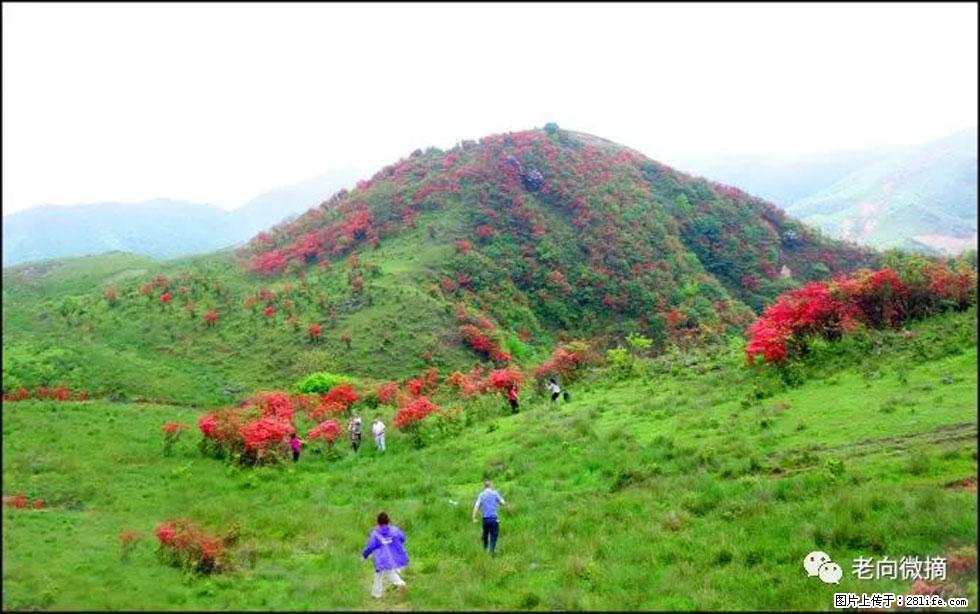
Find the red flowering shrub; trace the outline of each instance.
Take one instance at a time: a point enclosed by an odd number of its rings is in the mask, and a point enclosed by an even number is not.
[[[155,531],[159,544],[159,555],[169,564],[201,574],[219,573],[230,567],[227,548],[233,540],[233,536],[222,539],[201,529],[187,519],[180,518],[166,521],[158,526]]]
[[[747,358],[750,363],[759,355],[766,363],[780,363],[798,355],[812,336],[834,340],[861,324],[876,328],[896,327],[911,318],[937,313],[946,307],[963,308],[976,300],[976,274],[971,271],[954,272],[942,264],[934,262],[912,267],[904,272],[905,279],[893,270],[887,268],[876,271],[862,270],[849,277],[840,277],[828,282],[813,282],[778,297],[748,329]]]
[[[172,294],[169,292],[164,292],[160,297],[160,301],[164,304],[169,304],[172,300]]]
[[[294,412],[292,398],[286,393],[281,391],[267,392],[263,392],[257,393],[254,398],[246,401],[246,406],[253,405],[259,408],[262,416],[280,418],[289,421],[293,420]]]
[[[316,405],[306,410],[306,414],[309,419],[315,421],[321,421],[326,415],[333,414],[342,414],[349,411],[351,405],[360,398],[351,385],[347,384],[340,384],[330,389],[325,393],[320,396]]]
[[[322,401],[305,413],[311,421],[320,421],[326,416],[332,414],[342,414],[346,412],[348,408],[345,404],[334,401]]]
[[[503,350],[478,327],[470,324],[459,327],[459,331],[467,345],[476,352],[483,354],[491,360],[498,362],[509,362],[512,358],[507,352]],[[489,321],[484,318],[484,321],[490,325]]]
[[[243,462],[250,464],[275,460],[282,451],[282,444],[295,430],[290,420],[272,415],[268,415],[249,422],[240,428],[240,433],[244,442],[244,451]]]
[[[395,428],[402,429],[410,428],[415,425],[434,412],[439,411],[440,408],[432,402],[424,395],[413,400],[401,408],[396,414],[394,420],[394,424]]]
[[[23,493],[17,493],[17,494],[6,496],[4,498],[4,503],[9,507],[16,509],[25,509],[28,507],[29,501],[28,497]]]
[[[16,391],[3,394],[3,401],[21,401],[30,398],[30,394],[29,390],[25,387],[21,386]]]
[[[172,452],[172,450],[177,441],[186,427],[184,425],[177,422],[167,422],[162,425],[161,431],[164,439],[164,454],[168,457]]]
[[[471,251],[473,246],[471,242],[467,240],[463,239],[458,239],[453,241],[453,243],[460,253],[466,253]]]
[[[407,381],[405,385],[408,392],[411,396],[416,397],[422,394],[424,383],[421,379],[414,378]]]
[[[151,293],[153,289],[153,285],[149,283],[145,283],[140,286],[139,291],[140,295],[147,296]]]
[[[103,294],[105,300],[111,305],[115,304],[117,300],[117,293],[115,289],[111,287],[106,287]]]
[[[455,292],[459,287],[457,283],[452,279],[448,277],[444,276],[440,279],[440,284],[443,291],[447,293]]]
[[[490,226],[484,224],[476,227],[475,232],[476,236],[483,239],[487,239],[493,237],[496,233],[494,229]]]
[[[537,366],[534,370],[535,376],[540,378],[545,377],[559,377],[565,381],[573,379],[582,362],[582,356],[563,347],[559,347],[554,350],[549,359]]]
[[[474,367],[471,371],[465,374],[457,371],[452,374],[447,378],[446,383],[452,387],[457,388],[462,397],[468,397],[487,392],[488,383],[484,378],[484,373],[482,367]]]
[[[377,395],[379,402],[383,404],[391,404],[395,399],[398,392],[398,386],[397,382],[387,382],[378,387]]]
[[[524,381],[523,373],[519,370],[514,368],[492,370],[487,377],[487,382],[488,386],[496,390],[505,391],[512,387],[520,388]]]
[[[266,306],[263,311],[263,315],[268,318],[274,317],[275,313],[275,308],[272,306]]]
[[[349,384],[341,384],[332,388],[322,396],[323,401],[329,403],[337,403],[343,405],[346,411],[352,404],[357,401],[360,397],[355,391],[353,387]]]
[[[308,326],[308,332],[310,340],[315,342],[320,340],[322,333],[323,327],[319,324],[315,323]]]
[[[243,408],[229,408],[209,412],[201,416],[198,421],[198,426],[204,437],[202,444],[202,451],[218,456],[240,454],[244,449],[244,440],[240,432],[241,426],[250,418],[249,413]]]
[[[33,392],[23,386],[12,392],[4,393],[3,400],[9,402],[21,401],[30,399],[31,397],[42,400],[51,400],[63,402],[74,401],[83,401],[88,398],[88,394],[84,392],[78,392],[74,396],[67,386],[62,385],[57,387],[39,386],[34,388]]]
[[[342,430],[341,425],[337,420],[327,420],[319,424],[308,432],[308,440],[313,441],[320,440],[325,442],[330,447],[332,447],[337,438],[341,435]]]
[[[219,318],[218,314],[215,310],[211,310],[203,314],[202,318],[205,325],[209,327],[214,326],[217,322]]]
[[[320,403],[320,399],[319,395],[313,394],[297,394],[290,397],[294,408],[309,415],[310,410],[316,407]]]

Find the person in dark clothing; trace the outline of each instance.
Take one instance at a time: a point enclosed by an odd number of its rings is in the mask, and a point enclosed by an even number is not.
[[[355,453],[358,451],[361,441],[362,433],[361,434],[362,424],[362,418],[358,415],[354,415],[348,425],[348,429],[351,437],[351,442],[352,448]]]
[[[553,407],[557,405],[557,400],[561,392],[561,389],[553,377],[548,380],[547,388],[551,393],[551,404]]]
[[[512,413],[518,413],[519,409],[519,403],[517,387],[512,385],[508,390],[507,396],[511,407]]]

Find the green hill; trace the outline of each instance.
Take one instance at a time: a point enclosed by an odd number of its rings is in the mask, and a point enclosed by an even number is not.
[[[295,219],[258,236],[237,255],[229,251],[152,265],[118,256],[44,262],[3,269],[4,391],[26,386],[66,384],[95,393],[203,404],[227,401],[231,390],[282,387],[311,372],[323,370],[376,379],[404,378],[429,365],[451,370],[508,356],[520,364],[546,356],[559,338],[615,339],[635,330],[652,337],[659,349],[679,339],[720,339],[743,328],[765,304],[790,286],[875,262],[877,255],[820,236],[768,204],[732,188],[681,174],[628,149],[592,136],[551,128],[462,143],[450,151],[420,150]],[[312,324],[323,326],[322,340],[312,343],[307,332]],[[219,320],[208,327],[202,317],[213,310]]]
[[[947,556],[950,565],[944,593],[976,600],[976,462],[977,406],[976,310],[915,323],[908,331],[855,336],[818,349],[802,366],[795,386],[786,387],[772,370],[746,370],[741,348],[712,353],[684,352],[640,362],[635,376],[622,379],[611,371],[596,371],[572,388],[573,400],[552,413],[542,397],[528,396],[521,414],[507,417],[503,398],[468,407],[458,435],[432,438],[425,449],[415,450],[403,434],[393,431],[385,457],[366,446],[356,458],[341,445],[343,458],[331,463],[307,451],[299,463],[244,470],[198,454],[196,429],[179,440],[172,457],[163,456],[159,425],[171,419],[193,424],[200,412],[182,407],[94,401],[64,404],[42,401],[4,403],[4,491],[44,500],[42,510],[4,508],[4,609],[376,609],[368,591],[372,572],[358,559],[375,514],[384,508],[408,534],[407,597],[387,596],[382,607],[400,609],[716,609],[831,610],[834,592],[912,592],[911,580],[857,580],[849,571],[855,557]],[[191,518],[216,533],[238,527],[233,571],[211,577],[185,576],[156,559],[156,524],[175,516]],[[490,476],[511,505],[503,510],[497,559],[480,552],[478,527],[468,517],[482,478]],[[846,569],[839,587],[805,576],[802,558],[815,548],[827,552]],[[134,531],[139,538],[127,553],[121,546],[122,531]]]

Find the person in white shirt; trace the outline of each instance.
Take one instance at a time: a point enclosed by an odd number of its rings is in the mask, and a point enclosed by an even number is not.
[[[377,448],[380,452],[384,453],[386,448],[385,443],[385,435],[386,429],[384,424],[379,417],[376,417],[375,421],[373,422],[372,429]]]
[[[556,406],[558,397],[560,396],[561,389],[553,377],[548,380],[547,388],[551,393],[551,404],[553,407]]]

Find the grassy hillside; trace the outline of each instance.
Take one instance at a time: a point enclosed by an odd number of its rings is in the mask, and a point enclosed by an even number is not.
[[[832,609],[834,592],[910,592],[910,581],[859,581],[848,572],[853,557],[950,556],[950,594],[976,600],[977,351],[975,309],[916,323],[908,331],[856,335],[834,344],[818,344],[787,385],[775,369],[747,370],[740,346],[716,353],[676,352],[640,362],[633,376],[597,370],[572,387],[573,400],[552,414],[541,397],[526,397],[520,415],[506,415],[502,398],[463,404],[464,425],[457,436],[434,437],[419,451],[396,431],[383,458],[367,444],[359,456],[329,462],[306,451],[300,463],[246,470],[199,456],[196,429],[178,442],[174,456],[163,457],[160,426],[166,420],[194,423],[199,411],[183,407],[105,402],[65,403],[30,401],[3,404],[3,493],[21,492],[44,501],[43,510],[4,509],[4,609],[273,609],[378,608],[368,594],[371,572],[358,558],[375,514],[384,508],[408,532],[408,594],[386,597],[385,608],[634,609]],[[213,531],[240,528],[233,572],[208,578],[185,576],[156,560],[153,527],[170,516],[188,516]],[[484,477],[491,477],[511,505],[503,511],[499,556],[491,561],[479,550],[479,531],[467,515]],[[839,588],[806,577],[800,563],[814,548],[826,551],[846,569]],[[127,556],[121,551],[119,533],[131,529],[143,535]],[[950,484],[972,479],[973,491]]]
[[[284,387],[312,371],[327,370],[375,380],[408,377],[426,366],[464,370],[479,362],[527,364],[548,354],[560,338],[586,337],[604,343],[638,330],[662,348],[683,339],[720,339],[740,332],[767,303],[789,287],[877,261],[877,255],[826,239],[767,204],[733,188],[686,176],[628,149],[595,137],[550,127],[463,143],[449,151],[418,151],[288,223],[257,236],[245,250],[153,263],[120,255],[51,261],[3,269],[4,391],[26,386],[65,384],[94,394],[198,404],[226,402],[233,390]],[[463,330],[479,322],[482,346]],[[310,340],[310,325],[323,329],[319,341]],[[204,320],[213,311],[213,326]]]

